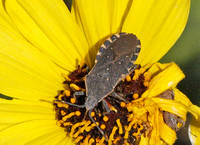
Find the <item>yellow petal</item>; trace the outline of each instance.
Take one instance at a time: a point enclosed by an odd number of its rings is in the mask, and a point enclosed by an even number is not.
[[[174,94],[175,98],[174,98],[176,101],[181,103],[187,106],[192,105],[192,104],[188,97],[181,92],[181,91],[176,88],[174,88]]]
[[[193,116],[192,119],[190,123],[189,130],[188,135],[189,133],[190,142],[191,140],[192,145],[199,145],[200,143],[200,120],[196,120]]]
[[[149,145],[148,142],[149,142],[149,138],[144,136],[143,134],[141,137],[141,139],[139,145]]]
[[[180,117],[184,120],[186,120],[186,116],[187,112],[188,111],[186,106],[180,103],[173,100],[158,98],[151,98],[152,102],[153,100],[161,110],[169,112],[175,114],[175,115]]]
[[[159,119],[159,124],[160,134],[161,138],[168,144],[173,144],[174,143],[176,139],[176,135],[175,131],[171,129],[168,125],[164,123],[162,115],[159,115],[160,121]]]
[[[1,1],[0,6],[0,25],[2,25],[7,28],[11,30],[13,29],[17,29],[16,28],[14,24],[10,18],[7,14],[6,10],[5,12],[5,8],[4,3],[5,5],[4,1]]]
[[[170,88],[173,87],[175,87],[179,81],[183,79],[185,77],[183,73],[178,66],[174,63],[170,63],[170,65],[163,70],[152,78],[146,91],[143,93],[142,98],[151,97],[157,96],[158,95]],[[149,71],[151,72],[151,68]]]
[[[48,145],[54,143],[52,144],[56,144],[57,141],[58,143],[58,138],[59,138],[65,133],[61,132],[48,132],[50,133],[46,133],[46,134],[39,137],[33,140],[26,144],[29,145]],[[66,139],[66,134],[65,137]]]
[[[42,120],[37,120],[29,121],[18,124],[16,124],[10,127],[0,131],[0,144],[9,145],[14,145],[12,144],[21,145],[31,143],[32,141],[39,140],[40,136],[41,137],[41,141],[44,141],[44,136],[48,134],[55,134],[59,135],[54,137],[56,138],[49,138],[49,140],[44,143],[47,144],[52,144],[54,140],[56,144],[62,140],[64,142],[66,142],[67,139],[67,144],[71,145],[73,143],[69,137],[67,137],[64,131],[64,129],[56,125],[56,122],[57,121],[48,119],[46,120],[40,119]],[[60,134],[56,134],[59,133],[60,131]]]
[[[52,102],[49,102],[45,100],[35,101],[29,101],[17,99],[14,98],[11,100],[4,99],[0,98],[0,103],[3,104],[18,105],[31,105],[44,107],[48,108],[52,108],[53,104],[52,106]]]
[[[2,25],[0,25],[0,42],[1,46],[0,55],[0,93],[9,96],[13,96],[17,98],[21,98],[27,100],[34,100],[43,99],[52,100],[55,95],[56,97],[58,89],[62,89],[62,83],[64,79],[61,75],[61,69],[40,51],[28,42],[23,37],[19,35],[19,33],[13,30],[8,29]]]
[[[150,113],[148,119],[151,123],[152,127],[152,130],[150,134],[149,145],[159,145],[160,143],[160,135],[159,122],[159,118],[160,120],[159,115],[159,111],[156,107],[154,111],[155,112]]]
[[[125,18],[131,5],[131,1],[127,0],[97,0],[76,0],[78,1],[74,1],[72,8],[72,15],[76,15],[74,17],[79,25],[83,30],[89,44],[90,49],[89,56],[94,65],[95,56],[100,46],[105,40],[108,37],[112,34],[120,31]]]
[[[200,108],[198,106],[194,105],[190,105],[188,108],[188,110],[196,119],[196,120],[200,122]]]
[[[28,41],[35,46],[42,52],[46,55],[56,64],[68,70],[72,70],[75,69],[77,62],[75,61],[82,61],[87,53],[88,46],[85,38],[83,34],[78,27],[72,18],[67,8],[62,0],[53,0],[50,2],[47,0],[25,0],[21,1],[11,0],[5,0],[5,8],[11,18],[21,33]]]
[[[16,99],[10,100],[0,99],[0,115],[1,113],[0,121],[1,127],[0,125],[0,130],[9,126],[11,126],[18,123],[27,121],[28,120],[34,120],[47,119],[54,120],[55,118],[55,113],[53,109],[53,105],[49,103],[43,102],[24,101]]]
[[[152,65],[151,66],[148,71],[149,72],[151,73],[151,78],[152,78],[164,70],[172,64],[170,63],[164,63],[162,64],[157,62]],[[148,66],[147,64],[145,67]]]
[[[136,62],[143,66],[149,63],[153,63],[159,60],[173,45],[182,33],[187,21],[189,12],[190,4],[190,0],[170,0],[166,1],[160,0],[134,0],[132,6],[123,26],[122,31],[131,32],[137,35],[141,42],[141,51],[139,56]]]

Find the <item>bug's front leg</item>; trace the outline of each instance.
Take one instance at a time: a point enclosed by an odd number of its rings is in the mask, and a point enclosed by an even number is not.
[[[103,108],[105,109],[105,114],[109,114],[111,110],[108,103],[104,98],[102,101]]]
[[[105,115],[111,113],[109,112],[113,111],[117,113],[117,109],[113,106],[107,101],[105,100],[107,99],[103,99],[102,102],[103,107],[105,111],[103,114]]]
[[[75,98],[75,99],[79,97],[80,96],[85,96],[87,94],[85,92],[81,91],[77,92],[74,92],[73,94],[73,98]]]

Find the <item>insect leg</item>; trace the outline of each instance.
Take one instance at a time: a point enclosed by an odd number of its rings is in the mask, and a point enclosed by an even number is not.
[[[106,111],[102,113],[105,115],[110,113],[110,111],[113,111],[117,113],[117,109],[113,106],[107,101],[105,100],[107,99],[103,99],[102,102],[103,106]]]
[[[95,123],[96,126],[98,130],[99,130],[106,140],[107,142],[108,140],[108,139],[105,135],[101,128],[97,125],[96,121],[91,117],[91,114],[92,110],[89,110],[89,116],[93,123]]]
[[[82,91],[78,92],[73,93],[73,98],[75,98],[76,100],[77,96],[82,96],[86,95],[86,93]]]
[[[125,102],[125,103],[129,103],[129,101],[128,101],[115,92],[114,91],[109,95],[113,96],[113,97]]]
[[[79,105],[68,102],[61,100],[55,100],[55,102],[58,101],[56,102],[60,102],[73,106],[80,108],[85,108],[85,104],[83,105]]]
[[[104,109],[105,107],[106,113],[106,114],[110,113],[111,110],[108,104],[104,98],[102,101],[102,102]]]

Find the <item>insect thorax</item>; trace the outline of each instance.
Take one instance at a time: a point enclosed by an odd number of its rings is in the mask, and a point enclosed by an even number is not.
[[[87,96],[86,103],[85,101],[86,110],[90,110],[94,108],[98,103],[97,98],[96,98],[92,96]]]

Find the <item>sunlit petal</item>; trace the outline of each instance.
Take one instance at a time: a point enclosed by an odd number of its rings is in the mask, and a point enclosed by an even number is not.
[[[64,130],[60,127],[56,125],[56,121],[55,120],[47,119],[46,120],[42,119],[40,120],[32,120],[14,125],[5,129],[0,132],[0,144],[12,145],[15,144],[28,144],[36,140],[41,137],[42,138],[43,138],[42,142],[44,139],[43,137],[48,134],[50,133],[52,134],[56,133],[57,135],[55,138],[49,138],[49,140],[47,140],[45,144],[55,141],[55,144],[61,140],[65,141],[68,140],[68,144],[70,145],[73,144],[70,138],[68,137],[66,137]],[[60,133],[61,134],[57,134],[59,131]],[[65,139],[64,137],[65,135]]]
[[[23,38],[23,37],[19,35],[16,31],[8,29],[0,24],[0,42],[1,46],[0,55],[0,69],[1,67],[0,76],[0,82],[1,80],[0,87],[1,87],[0,92],[1,93],[8,96],[13,96],[17,98],[20,98],[32,100],[37,100],[43,98],[43,99],[52,100],[53,98],[62,87],[62,83],[64,79],[61,75],[61,69],[56,65],[47,57]]]
[[[158,98],[151,98],[151,100],[153,100],[161,110],[169,112],[175,114],[175,115],[180,117],[184,120],[186,120],[186,116],[188,109],[187,111],[187,107],[182,104],[177,102],[173,100]]]
[[[26,0],[21,1],[11,0],[5,0],[5,8],[11,18],[16,25],[19,30],[22,34],[28,41],[35,46],[42,52],[46,55],[55,63],[63,68],[68,70],[72,70],[76,68],[77,61],[82,61],[87,53],[87,48],[88,48],[86,40],[82,33],[76,24],[73,20],[67,8],[62,0],[53,0],[50,2],[46,0],[32,0],[34,1]]]
[[[98,0],[92,1],[94,0],[76,0],[78,1],[74,1],[72,8],[72,14],[75,18],[80,27],[82,28],[89,44],[90,51],[89,56],[94,65],[95,56],[101,44],[112,34],[120,32],[122,25],[130,7],[132,2],[128,0]]]
[[[160,117],[159,123],[160,135],[163,140],[168,144],[173,144],[174,143],[176,139],[176,135],[175,131],[170,128],[164,121],[162,115],[161,117],[161,113],[160,115],[159,119]]]
[[[196,120],[196,118],[192,117],[192,120],[191,120],[188,132],[189,137],[192,144],[193,145],[199,145],[200,143],[200,120]]]
[[[175,87],[179,81],[183,79],[185,77],[183,73],[180,69],[175,63],[171,63],[168,67],[168,65],[164,65],[167,66],[167,67],[163,69],[160,73],[154,76],[151,80],[147,90],[146,91],[142,96],[142,98],[148,97],[152,97],[156,96],[160,94],[168,89],[172,88],[170,87]],[[151,71],[151,67],[149,71],[150,73]],[[154,71],[153,71],[154,73],[156,72]]]
[[[138,59],[136,63],[142,64],[142,66],[148,63],[153,63],[159,60],[172,46],[177,40],[183,31],[185,27],[188,18],[190,6],[190,0],[171,0],[165,1],[159,0],[134,0],[132,6],[123,26],[122,31],[131,32],[137,35],[141,42],[141,51]]]
[[[1,114],[0,121],[1,127],[0,125],[0,130],[21,122],[24,122],[28,120],[49,119],[52,120],[56,119],[55,118],[55,112],[53,111],[53,107],[51,103],[43,102],[36,101],[38,102],[30,101],[24,101],[17,99],[10,100],[0,99],[0,110]]]

